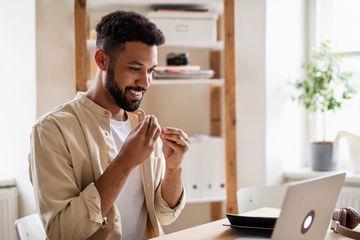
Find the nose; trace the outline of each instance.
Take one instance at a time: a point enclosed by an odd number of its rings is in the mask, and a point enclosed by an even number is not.
[[[152,73],[148,73],[146,70],[141,76],[142,77],[138,80],[138,84],[136,85],[143,87],[145,89],[149,88],[150,84],[152,80]]]

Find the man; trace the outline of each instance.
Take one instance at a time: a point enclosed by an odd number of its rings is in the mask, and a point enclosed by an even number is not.
[[[98,67],[95,84],[85,93],[78,93],[75,99],[58,107],[39,119],[32,132],[30,161],[31,165],[31,174],[38,206],[49,239],[141,239],[162,235],[161,225],[169,224],[177,218],[185,203],[185,193],[181,180],[181,162],[189,146],[188,136],[181,129],[171,128],[161,128],[155,116],[145,114],[138,108],[145,92],[149,88],[152,78],[152,73],[157,63],[157,46],[163,44],[164,38],[160,30],[146,18],[134,12],[116,11],[102,18],[96,27],[97,35],[97,50],[94,57]]]

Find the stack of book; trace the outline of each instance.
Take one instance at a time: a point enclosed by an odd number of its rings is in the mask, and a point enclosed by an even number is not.
[[[157,66],[154,72],[154,78],[157,79],[208,79],[213,77],[214,75],[214,71],[210,69],[200,69],[200,66],[197,66],[186,65],[182,66]]]
[[[152,6],[152,8],[154,11],[173,12],[208,12],[208,10],[205,6],[198,4],[156,4]]]

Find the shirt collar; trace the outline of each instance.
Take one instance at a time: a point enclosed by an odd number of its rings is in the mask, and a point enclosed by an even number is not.
[[[76,101],[77,100],[93,111],[97,114],[107,118],[111,118],[112,117],[112,113],[108,110],[104,108],[92,101],[88,98],[86,97],[85,92],[78,92],[75,97]]]
[[[93,111],[97,114],[107,118],[112,118],[112,113],[108,110],[102,107],[86,97],[86,93],[84,92],[77,92],[75,99]],[[142,121],[145,117],[146,114],[145,113],[142,109],[139,108],[139,109],[133,112],[126,112],[129,118],[130,117],[131,118],[137,116],[138,120],[138,121]]]

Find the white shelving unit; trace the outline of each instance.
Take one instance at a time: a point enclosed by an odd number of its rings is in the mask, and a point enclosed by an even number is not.
[[[224,79],[156,79],[152,81],[152,85],[199,85],[197,84],[202,85],[217,86],[222,87],[224,84]]]
[[[196,198],[192,198],[188,199],[189,202],[194,203],[200,203],[217,202],[221,202],[226,200],[226,196],[224,195],[225,196],[211,197],[206,197]]]
[[[162,47],[176,47],[193,48],[200,49],[219,50],[223,50],[224,46],[224,45],[223,41],[209,42],[203,42],[199,41],[189,42],[186,43],[182,42],[169,41]]]
[[[120,6],[127,6],[134,7],[141,6],[141,7],[154,5],[155,4],[165,4],[169,5],[190,4],[199,4],[204,6],[209,9],[209,11],[217,13],[222,13],[224,9],[223,8],[223,0],[170,0],[172,1],[166,0],[88,0],[88,7],[89,11],[93,11],[104,10],[104,11],[111,10]]]
[[[178,42],[170,41],[168,42],[167,42],[162,46],[159,48],[175,48],[173,47],[182,48],[187,48],[204,49],[215,50],[219,50],[219,51],[224,49],[224,41],[208,42],[195,41],[191,42]],[[88,49],[93,52],[96,48],[96,41],[92,39],[88,39],[87,42]]]
[[[156,79],[152,81],[151,85],[154,86],[166,86],[185,85],[207,85],[211,87],[223,87],[224,85],[224,79],[177,79]],[[93,80],[89,80],[87,84],[88,84],[89,87],[92,84]]]

